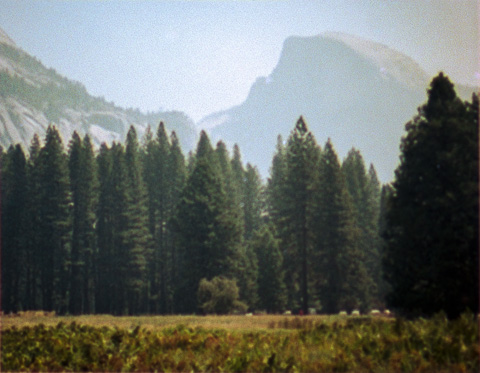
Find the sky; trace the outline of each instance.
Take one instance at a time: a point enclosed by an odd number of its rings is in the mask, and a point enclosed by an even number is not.
[[[328,31],[344,32],[382,43],[413,58],[432,76],[443,70],[456,83],[475,85],[480,83],[479,52],[479,5],[477,0],[218,0],[163,1],[141,0],[0,0],[0,27],[24,50],[69,79],[81,82],[93,96],[100,96],[122,107],[138,108],[143,111],[182,110],[197,121],[208,114],[240,104],[245,100],[252,84],[260,76],[268,76],[277,64],[284,40],[290,36],[313,36]]]

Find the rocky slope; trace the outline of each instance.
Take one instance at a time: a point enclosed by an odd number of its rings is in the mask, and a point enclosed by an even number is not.
[[[75,130],[82,135],[89,134],[97,146],[104,142],[123,141],[130,125],[134,125],[140,138],[149,124],[155,130],[160,121],[164,121],[168,130],[175,130],[185,151],[191,150],[195,146],[197,134],[193,121],[182,112],[163,112],[144,114],[137,110],[125,110],[100,98],[89,95],[84,86],[59,75],[55,70],[46,68],[42,63],[16,46],[4,31],[0,29],[0,145],[5,148],[12,144],[21,143],[27,150],[34,134],[37,133],[42,138],[49,124],[54,124],[59,130],[66,145]]]

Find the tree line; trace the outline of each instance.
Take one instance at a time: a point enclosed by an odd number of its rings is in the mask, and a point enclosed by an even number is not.
[[[353,148],[341,163],[330,139],[323,147],[317,144],[304,119],[300,117],[286,142],[279,136],[268,180],[264,183],[253,165],[243,164],[239,147],[234,145],[232,156],[222,141],[213,146],[207,134],[202,131],[195,151],[184,156],[175,132],[168,134],[163,123],[139,140],[134,127],[129,130],[124,144],[103,144],[96,152],[88,135],[82,138],[74,132],[66,151],[56,127],[49,126],[43,143],[34,135],[27,155],[19,144],[1,152],[2,232],[2,309],[6,312],[39,309],[65,314],[106,313],[115,315],[197,313],[202,311],[198,288],[202,281],[223,278],[234,281],[241,302],[253,310],[281,312],[287,309],[306,313],[312,307],[323,313],[393,307],[403,312],[427,313],[442,309],[457,295],[463,299],[450,315],[465,309],[478,310],[478,285],[472,279],[478,278],[478,252],[473,252],[478,239],[478,186],[478,146],[478,100],[475,95],[471,103],[459,101],[448,78],[441,75],[432,81],[428,102],[419,109],[419,115],[406,126],[407,134],[401,144],[402,156],[393,184],[381,186],[373,166],[366,167],[360,152]],[[449,270],[455,278],[454,284],[442,287],[449,278]],[[438,186],[438,182],[448,182],[451,188],[447,191]],[[441,226],[436,223],[446,214]],[[443,297],[435,302],[435,293]]]

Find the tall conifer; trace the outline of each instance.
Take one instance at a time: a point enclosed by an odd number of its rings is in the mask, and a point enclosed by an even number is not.
[[[197,148],[195,165],[189,177],[181,199],[175,221],[175,227],[179,243],[185,263],[182,277],[183,281],[182,289],[183,293],[182,312],[195,312],[197,308],[196,294],[200,280],[204,278],[210,279],[218,275],[230,276],[234,271],[236,264],[237,245],[241,237],[241,231],[229,210],[228,200],[222,179],[221,169],[206,133],[202,132]]]
[[[396,171],[387,219],[385,270],[391,289],[388,300],[390,306],[410,315],[430,315],[443,309],[451,317],[456,317],[467,308],[478,313],[478,236],[478,170],[478,100],[475,95],[471,103],[464,103],[457,97],[454,86],[446,76],[441,73],[430,84],[427,101],[419,110],[419,114],[411,121],[406,124],[406,134],[401,143],[401,162]]]
[[[72,136],[69,148],[69,161],[70,183],[73,204],[72,237],[72,267],[69,310],[71,314],[94,313],[95,268],[94,270],[96,248],[94,234],[96,195],[96,175],[95,160],[92,145],[88,136],[82,141],[76,132]]]
[[[28,213],[27,164],[24,152],[20,145],[10,146],[7,153],[2,157],[1,168],[1,212],[1,235],[2,241],[1,260],[2,266],[1,270],[2,278],[2,308],[5,313],[25,309],[28,305],[26,289],[28,277],[32,263],[28,261]]]
[[[180,281],[180,275],[183,264],[182,257],[176,244],[173,223],[178,206],[181,200],[181,196],[186,182],[187,172],[185,162],[185,158],[182,152],[179,141],[175,132],[173,131],[170,136],[171,140],[171,144],[169,156],[169,183],[168,220],[167,224],[168,232],[168,250],[170,254],[171,262],[169,266],[169,274],[167,292],[168,299],[167,304],[167,312],[172,313],[176,312],[178,300],[182,295],[178,290],[178,284]]]
[[[380,263],[378,249],[378,242],[379,238],[377,229],[379,208],[379,187],[375,169],[370,169],[371,174],[367,174],[363,158],[358,150],[352,149],[348,154],[342,165],[348,191],[351,197],[353,204],[355,223],[359,231],[358,250],[358,257],[367,270],[366,286],[363,290],[363,307],[369,308],[373,305],[378,306],[378,285],[374,279],[378,279],[378,274]]]
[[[28,260],[27,269],[27,283],[26,287],[27,301],[27,309],[43,309],[41,293],[40,287],[41,283],[41,262],[42,254],[39,247],[40,233],[40,225],[41,217],[38,212],[41,204],[40,181],[40,165],[39,156],[41,148],[40,140],[37,134],[33,136],[29,150],[29,156],[27,164],[27,171],[28,209],[28,221],[29,231],[27,235],[27,256]]]
[[[286,287],[284,281],[283,259],[279,247],[279,242],[272,231],[274,229],[271,224],[266,224],[259,230],[254,232],[251,240],[249,244],[258,258],[258,292],[259,296],[258,307],[270,313],[278,313],[284,311],[287,303]]]
[[[39,212],[39,226],[38,248],[41,253],[40,257],[41,263],[41,286],[44,309],[61,313],[66,313],[68,305],[68,294],[70,279],[70,250],[71,238],[70,221],[71,203],[67,160],[59,133],[55,127],[49,126],[46,134],[45,145],[39,152]]]
[[[288,140],[285,157],[286,175],[283,190],[283,222],[280,233],[283,238],[282,243],[284,250],[284,257],[286,265],[287,285],[289,292],[289,302],[292,307],[297,303],[306,314],[310,305],[311,290],[309,284],[311,280],[312,272],[310,259],[314,245],[312,232],[313,226],[312,211],[314,191],[313,187],[315,180],[318,176],[317,171],[319,149],[312,134],[308,129],[303,117],[300,117]],[[296,285],[299,285],[299,292],[296,291]]]
[[[137,314],[146,308],[146,293],[147,279],[146,275],[147,259],[151,246],[151,238],[148,228],[148,212],[146,200],[146,192],[141,171],[139,146],[136,131],[132,125],[127,134],[125,156],[125,161],[126,203],[125,210],[122,211],[126,224],[122,233],[121,231],[122,241],[125,248],[124,274],[127,282],[125,306],[130,314]]]

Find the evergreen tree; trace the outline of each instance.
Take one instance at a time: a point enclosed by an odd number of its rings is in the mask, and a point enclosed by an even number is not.
[[[141,149],[141,159],[143,170],[144,180],[147,192],[148,208],[148,227],[153,239],[155,240],[156,220],[156,200],[155,196],[156,190],[155,177],[154,179],[155,171],[155,158],[157,150],[156,142],[153,137],[152,131],[150,125],[146,129],[143,141],[143,145]],[[148,277],[151,278],[151,272]]]
[[[28,211],[27,216],[29,230],[27,236],[27,258],[28,262],[26,266],[27,272],[26,286],[27,302],[26,308],[32,310],[39,309],[43,309],[41,293],[41,273],[42,253],[39,245],[40,239],[41,217],[39,213],[42,201],[41,198],[40,175],[40,165],[39,156],[41,148],[40,140],[37,134],[32,139],[29,151],[29,156],[27,164],[27,200]]]
[[[1,270],[2,278],[2,311],[7,312],[15,312],[26,308],[28,301],[26,291],[27,271],[31,270],[27,255],[28,221],[27,170],[27,164],[25,155],[20,145],[9,147],[7,154],[2,156],[1,171],[1,212],[1,233],[2,241],[1,260],[2,266]]]
[[[238,209],[238,204],[240,203],[239,196],[239,190],[233,179],[233,175],[232,170],[230,157],[226,146],[223,141],[219,141],[216,146],[215,151],[215,155],[220,169],[225,191],[226,191],[229,201],[234,208]]]
[[[159,265],[159,256],[157,248],[157,220],[158,206],[157,197],[158,193],[157,188],[157,168],[158,162],[157,158],[159,154],[158,143],[154,137],[150,125],[146,129],[143,141],[143,145],[140,152],[142,165],[143,177],[146,189],[146,193],[148,214],[148,228],[153,242],[151,251],[147,253],[146,257],[147,261],[147,283],[145,289],[145,296],[148,301],[146,308],[147,313],[156,313],[160,312],[160,307],[159,292],[160,284],[159,277],[160,273],[158,269]],[[164,124],[160,122],[160,127]]]
[[[124,275],[126,278],[126,295],[125,306],[127,309],[126,313],[133,314],[137,314],[146,308],[146,293],[145,289],[147,285],[146,271],[147,259],[151,245],[151,237],[148,230],[148,213],[146,199],[146,192],[142,177],[140,162],[140,154],[138,141],[135,129],[132,125],[127,133],[125,157],[126,185],[126,206],[124,211],[122,211],[126,223],[124,231],[120,233],[125,252]]]
[[[279,241],[272,232],[273,226],[266,224],[260,230],[255,231],[250,242],[250,246],[258,258],[258,288],[259,300],[258,305],[260,309],[263,309],[270,313],[277,313],[281,312],[285,309],[287,301],[286,287],[284,282],[283,259],[279,247]]]
[[[70,183],[73,206],[71,259],[72,263],[69,312],[73,314],[94,313],[95,271],[94,265],[96,247],[94,226],[95,222],[96,194],[96,175],[95,160],[91,142],[88,136],[82,141],[78,134],[74,131],[69,149],[69,163]]]
[[[172,132],[170,141],[166,132],[163,122],[159,124],[155,140],[150,135],[146,140],[143,150],[143,168],[145,176],[145,182],[147,189],[149,212],[149,229],[154,241],[152,255],[149,261],[149,284],[150,312],[173,313],[175,309],[175,294],[180,263],[180,258],[173,238],[171,222],[182,191],[184,186],[186,174],[185,165],[185,160],[175,133]]]
[[[239,146],[236,143],[233,148],[233,156],[231,160],[232,182],[241,203],[243,203],[245,196],[245,170],[242,163],[241,154]]]
[[[372,168],[371,182],[366,171],[363,158],[358,150],[352,149],[348,154],[342,165],[342,170],[345,177],[347,189],[353,202],[354,220],[360,235],[357,242],[359,258],[367,270],[367,284],[363,292],[363,307],[370,309],[378,295],[377,285],[374,281],[374,277],[377,277],[380,264],[378,250],[378,228],[377,230],[379,205],[378,196],[378,188],[375,171]]]
[[[82,279],[84,270],[83,253],[83,244],[81,236],[83,225],[85,223],[83,214],[82,198],[81,194],[83,191],[80,185],[83,176],[81,166],[82,143],[79,135],[75,131],[70,142],[69,157],[70,187],[71,187],[73,207],[72,231],[71,266],[71,278],[70,297],[69,312],[73,314],[80,314],[83,301],[82,283]]]
[[[474,312],[478,312],[478,121],[478,100],[474,97],[471,103],[464,104],[456,95],[453,84],[441,72],[430,84],[427,103],[419,109],[419,114],[406,125],[406,135],[401,142],[401,162],[396,171],[387,219],[385,270],[391,289],[388,299],[389,305],[406,314],[415,315],[421,314],[430,315],[443,309],[449,317],[455,317],[468,308]]]
[[[243,203],[245,226],[245,231],[244,235],[246,242],[252,238],[253,232],[261,228],[262,221],[261,216],[262,210],[263,186],[257,168],[247,164],[245,175]]]
[[[184,156],[181,149],[180,144],[175,132],[171,132],[171,143],[169,159],[169,173],[170,189],[169,208],[168,206],[169,213],[167,225],[168,231],[168,245],[171,261],[169,268],[169,283],[167,289],[168,293],[167,312],[172,313],[176,312],[178,300],[182,295],[178,290],[178,285],[180,281],[180,277],[181,269],[184,263],[175,241],[175,234],[173,230],[174,227],[172,223],[175,219],[175,215],[177,211],[177,207],[181,201],[181,197],[186,181],[187,173]]]
[[[283,190],[285,183],[286,173],[285,150],[282,137],[279,135],[277,139],[276,151],[273,158],[270,173],[270,177],[267,182],[266,199],[269,220],[273,222],[274,226],[277,227],[277,234],[280,234],[283,220],[283,208],[282,204],[284,191]]]
[[[367,183],[367,217],[366,221],[367,231],[369,235],[369,248],[366,253],[366,268],[372,280],[372,288],[370,292],[371,297],[371,302],[370,306],[378,309],[383,308],[385,304],[384,299],[384,294],[382,290],[386,287],[383,283],[381,251],[381,241],[379,224],[381,204],[381,189],[377,174],[373,164],[371,164],[368,172]]]
[[[175,221],[178,243],[184,259],[183,282],[181,287],[183,302],[179,305],[181,312],[195,312],[197,308],[196,294],[200,280],[204,278],[211,279],[216,276],[223,275],[228,277],[236,271],[238,247],[242,233],[238,223],[229,209],[228,199],[222,179],[221,169],[206,133],[202,132],[197,148],[195,166],[187,181],[178,209]]]
[[[39,208],[37,212],[39,216],[39,225],[37,242],[39,253],[41,276],[42,304],[44,309],[62,314],[66,312],[69,303],[68,294],[70,279],[70,248],[71,238],[70,221],[71,203],[67,160],[59,133],[55,127],[49,126],[46,133],[45,146],[41,149],[38,157],[39,167]]]
[[[98,312],[119,315],[129,313],[129,306],[127,296],[134,286],[133,280],[137,274],[135,270],[130,272],[129,266],[133,244],[127,237],[129,228],[129,209],[126,159],[124,147],[114,142],[110,149],[103,143],[98,159],[99,181],[99,194],[97,234],[98,240],[98,281],[96,301]]]
[[[153,175],[155,194],[154,193],[156,211],[155,232],[155,241],[153,261],[157,266],[155,277],[158,279],[152,283],[152,295],[159,297],[158,310],[162,313],[166,313],[168,300],[167,290],[168,284],[168,276],[167,272],[171,267],[171,261],[170,252],[167,247],[168,234],[167,229],[167,225],[170,215],[169,207],[170,183],[170,167],[169,163],[170,149],[169,139],[162,121],[158,127],[156,140],[157,145],[154,164],[155,168]]]
[[[99,183],[99,199],[97,209],[97,221],[96,229],[98,250],[97,255],[96,298],[95,296],[96,310],[99,313],[114,313],[114,288],[118,279],[115,275],[114,263],[116,260],[116,255],[114,243],[114,238],[115,232],[113,212],[116,201],[117,194],[115,189],[112,184],[112,176],[113,152],[105,143],[101,145],[99,154],[97,158],[97,164]],[[118,147],[114,143],[113,147]]]
[[[313,279],[311,264],[309,260],[312,256],[314,246],[313,237],[312,201],[315,194],[313,187],[317,174],[319,148],[301,116],[288,140],[287,146],[284,151],[280,137],[277,146],[277,152],[273,160],[271,175],[268,187],[268,202],[270,209],[269,215],[274,223],[280,239],[285,268],[286,284],[288,291],[288,307],[293,308],[300,307],[305,313],[310,305],[310,286]]]
[[[386,281],[387,277],[384,268],[384,262],[388,262],[387,253],[387,247],[385,238],[387,234],[387,214],[390,209],[389,203],[390,203],[393,193],[393,189],[390,184],[382,185],[380,200],[379,220],[378,225],[379,233],[380,237],[379,244],[379,252],[381,263],[381,276],[379,290],[379,298],[384,302],[384,306],[386,306],[386,299],[387,295],[391,290],[388,282]]]
[[[255,253],[249,251],[243,240],[244,236],[244,204],[243,200],[244,192],[244,172],[241,160],[239,148],[235,146],[235,158],[231,160],[225,145],[221,140],[217,145],[215,152],[221,170],[224,187],[227,199],[226,199],[228,215],[228,219],[235,225],[235,230],[241,234],[233,249],[231,259],[233,272],[229,274],[233,278],[237,279],[241,300],[247,303],[250,308],[254,307],[257,301],[257,289],[256,285],[257,271],[257,263]]]
[[[170,150],[170,145],[168,136],[165,129],[164,122],[159,123],[155,140],[150,138],[144,149],[144,153],[143,162],[147,192],[149,219],[149,230],[153,240],[153,248],[151,257],[149,261],[148,275],[149,283],[149,308],[151,312],[158,313],[166,313],[168,300],[167,291],[167,284],[168,280],[167,271],[171,264],[170,253],[167,247],[168,232],[167,231],[167,225],[169,218],[169,198],[170,168],[169,164]]]
[[[351,199],[346,187],[345,178],[341,170],[337,155],[329,139],[325,146],[320,159],[318,183],[315,188],[318,192],[316,196],[315,205],[316,240],[317,248],[314,258],[316,266],[316,287],[322,308],[323,313],[337,313],[341,310],[350,310],[361,307],[362,301],[362,288],[365,274],[359,256],[357,242],[359,234],[355,224]]]

